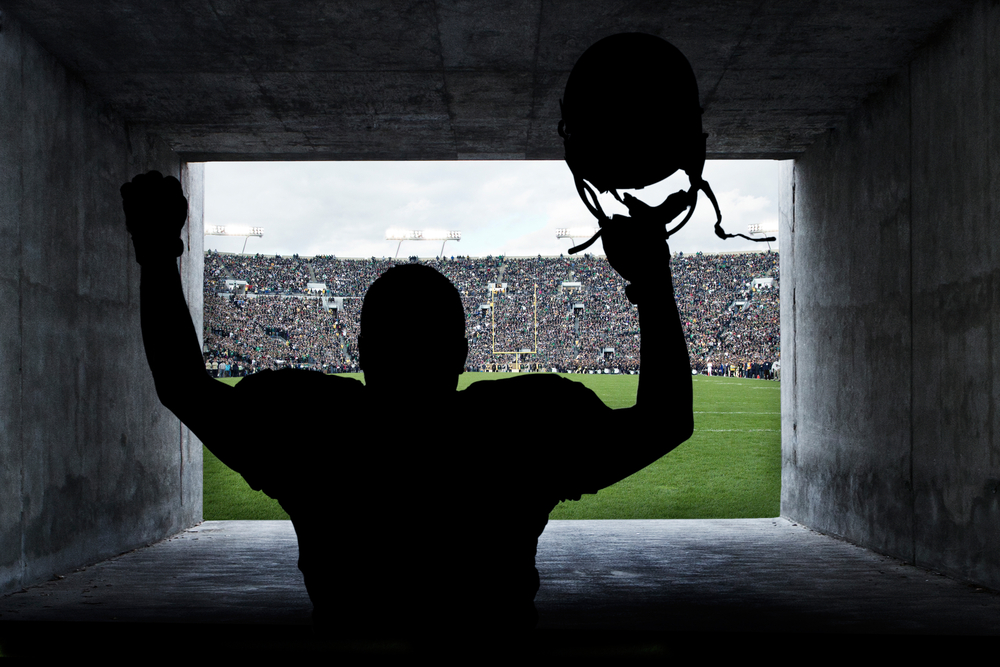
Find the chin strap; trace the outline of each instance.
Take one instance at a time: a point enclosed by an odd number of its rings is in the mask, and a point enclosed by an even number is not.
[[[668,239],[686,225],[693,215],[697,202],[699,190],[706,194],[714,208],[717,218],[714,228],[715,234],[721,239],[740,237],[755,242],[776,242],[776,237],[751,238],[743,234],[728,234],[722,227],[722,214],[715,195],[707,181],[702,178],[706,152],[707,133],[702,133],[697,143],[692,146],[689,156],[682,168],[689,177],[690,187],[686,193],[688,201],[688,211],[683,220],[672,229],[664,231],[664,239]],[[578,194],[601,227],[609,220],[592,188],[577,172],[573,165],[567,162],[573,175]],[[655,215],[656,210],[662,211],[664,227],[670,223],[680,212],[671,214],[671,207],[664,208],[666,201],[656,208],[643,204],[643,211]],[[568,250],[571,255],[587,249],[602,235],[600,228],[589,240]],[[632,209],[618,194],[617,190],[611,189],[612,194],[619,202],[626,203],[631,215],[636,216]],[[565,132],[564,121],[560,121],[558,129],[560,135],[567,141],[568,137]]]
[[[590,239],[583,243],[579,245],[573,247],[568,250],[568,253],[572,255],[587,249],[601,236],[601,230],[594,234]]]
[[[717,215],[717,220],[715,224],[715,233],[719,238],[724,240],[729,238],[740,237],[753,242],[773,242],[777,240],[776,237],[770,236],[762,238],[751,238],[743,234],[730,234],[724,231],[721,225],[722,217],[716,198],[709,184],[705,181],[701,181],[700,188],[709,198],[715,208]]]
[[[722,227],[722,214],[715,195],[709,183],[698,176],[693,176],[691,180],[691,186],[687,192],[690,203],[687,213],[683,220],[673,228],[664,232],[664,239],[668,239],[686,225],[693,215],[697,202],[699,190],[705,193],[712,204],[717,217],[714,227],[715,234],[721,239],[740,237],[753,242],[773,242],[777,239],[772,236],[761,238],[752,238],[742,234],[729,234]],[[587,207],[597,220],[601,228],[609,219],[601,207],[593,190],[583,179],[574,175],[578,192]],[[572,255],[587,249],[601,236],[602,231],[600,228],[592,237],[583,243],[573,247],[568,252]],[[622,201],[617,192],[611,190],[616,199]],[[664,225],[668,224],[672,218],[665,220]]]
[[[574,174],[577,190],[588,209],[595,217],[602,228],[609,219],[603,210],[592,188],[581,178]],[[664,232],[664,239],[667,239],[682,228],[689,221],[693,214],[697,203],[697,190],[707,188],[708,184],[702,180],[699,184],[692,183],[691,187],[686,193],[689,201],[688,212],[684,219],[671,230]],[[583,243],[569,249],[568,253],[572,255],[587,249],[601,236],[603,230],[599,229],[592,237]],[[719,208],[714,196],[709,188],[707,193],[712,201],[718,216],[717,230],[720,229],[721,215]],[[613,197],[627,206],[616,190],[612,190]],[[676,217],[677,213],[671,215],[668,211],[669,219],[664,219],[663,224],[667,224]],[[649,207],[645,209],[653,216],[659,207]],[[615,216],[621,218],[625,218],[628,216]]]
[[[574,178],[578,193],[586,206],[598,221],[600,227],[603,227],[605,222],[610,220],[604,212],[596,195],[589,185],[580,177],[574,173]],[[572,255],[585,250],[595,243],[597,239],[601,236],[602,231],[600,228],[591,238],[583,243],[569,249],[568,253]]]

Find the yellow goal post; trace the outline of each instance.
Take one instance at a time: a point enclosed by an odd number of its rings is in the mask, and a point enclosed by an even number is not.
[[[498,293],[506,293],[507,289],[507,283],[489,283],[488,287],[490,294],[490,299],[489,304],[491,320],[492,354],[497,355],[508,355],[537,354],[538,339],[537,308],[538,285],[536,281],[533,285],[533,326],[534,348],[531,350],[507,351],[498,351],[496,348],[496,320],[495,295]],[[515,356],[515,365],[519,368],[519,357]]]

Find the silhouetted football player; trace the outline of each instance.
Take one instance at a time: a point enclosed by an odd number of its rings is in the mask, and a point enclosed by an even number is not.
[[[555,375],[535,374],[475,383],[463,392],[455,391],[468,353],[463,305],[455,287],[437,271],[419,264],[396,266],[378,278],[365,295],[358,346],[365,382],[303,370],[262,371],[231,387],[208,377],[175,262],[184,249],[179,237],[188,209],[178,181],[151,171],[122,186],[123,208],[141,268],[141,316],[143,340],[159,398],[221,460],[280,503],[293,520],[300,547],[299,564],[313,605],[316,628],[350,636],[362,633],[400,635],[446,641],[458,638],[500,641],[521,636],[537,622],[533,600],[540,584],[534,562],[537,541],[556,503],[600,490],[647,466],[690,437],[693,425],[690,364],[673,292],[664,224],[692,204],[697,192],[672,194],[654,216],[633,201],[633,218],[603,216],[601,233],[609,263],[630,283],[626,295],[638,306],[641,330],[641,372],[635,406],[612,411],[583,385]],[[584,200],[587,157],[585,122],[568,120],[561,127]],[[601,187],[616,187],[611,167],[601,171]],[[412,372],[413,359],[432,360],[430,371]]]

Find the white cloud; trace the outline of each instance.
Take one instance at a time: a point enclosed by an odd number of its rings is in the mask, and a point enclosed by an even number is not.
[[[506,253],[512,255],[556,255],[566,252],[572,243],[554,238],[556,228],[597,224],[578,197],[568,168],[561,162],[519,161],[448,162],[246,163],[211,163],[206,166],[206,225],[246,224],[264,227],[264,238],[246,241],[246,251],[268,254],[335,254],[342,257],[393,256],[398,242],[384,240],[385,230],[392,225],[413,228],[431,227],[462,230],[463,240],[446,244],[446,254],[479,255]],[[726,231],[746,233],[747,224],[773,222],[777,216],[777,162],[707,162],[704,174],[717,193]],[[688,253],[767,249],[765,245],[737,239],[722,241],[712,233],[716,215],[706,195],[701,195],[694,216],[684,229],[671,239],[670,248]],[[400,255],[435,256],[441,249],[440,243],[403,242]],[[206,237],[206,247],[231,252],[240,252],[244,238]],[[682,173],[657,191],[656,186],[640,191],[654,200],[688,184]],[[603,254],[599,240],[588,252]]]

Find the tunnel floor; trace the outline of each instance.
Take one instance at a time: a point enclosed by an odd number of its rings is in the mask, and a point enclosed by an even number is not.
[[[782,518],[733,520],[551,521],[539,541],[537,563],[542,585],[536,601],[540,622],[532,640],[532,650],[567,655],[586,653],[661,657],[673,653],[675,642],[699,638],[719,652],[745,644],[751,632],[787,642],[831,634],[862,634],[885,639],[969,640],[1000,634],[1000,593],[943,576],[818,533]],[[207,521],[168,539],[0,598],[0,651],[10,654],[68,651],[75,641],[114,648],[124,636],[159,641],[165,635],[186,648],[232,652],[319,650],[353,653],[406,652],[409,647],[389,642],[315,642],[309,624],[310,603],[296,565],[297,543],[290,521]]]

